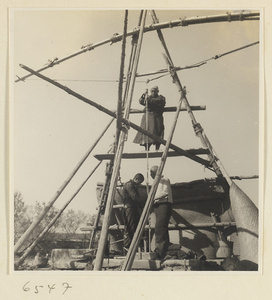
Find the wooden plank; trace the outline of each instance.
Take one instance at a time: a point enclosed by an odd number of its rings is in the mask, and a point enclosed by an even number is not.
[[[184,225],[186,224],[169,224],[168,226],[168,230],[184,230],[191,229],[208,228],[227,227],[235,227],[237,223],[233,222],[216,222],[214,223],[199,223]],[[118,230],[122,230],[124,229],[124,225],[113,225],[109,227],[110,232],[111,231]],[[89,231],[93,230],[94,227],[92,226],[87,226],[80,229],[83,231]],[[145,229],[154,229],[155,227],[153,226],[145,225]],[[101,230],[101,225],[100,228]]]
[[[123,153],[122,156],[123,159],[145,159],[146,157],[146,152],[134,152],[132,153]],[[201,155],[208,154],[210,150],[202,148],[198,148],[200,149],[192,149],[184,150],[194,155]],[[113,159],[114,155],[113,153],[108,153],[104,154],[95,154],[94,157],[99,160],[109,160]],[[164,152],[160,151],[151,151],[153,152],[148,152],[148,157],[151,158],[160,158]],[[167,155],[169,157],[171,157],[184,156],[184,155],[175,151],[169,151]]]
[[[159,270],[161,267],[161,261],[159,260],[155,260],[141,259],[139,260],[134,260],[132,267],[132,270]],[[104,258],[102,267],[106,269],[115,268],[119,268],[124,262],[124,258],[115,258],[113,259],[105,259]],[[96,259],[93,261],[93,265],[95,265],[96,261]]]
[[[170,268],[179,267],[184,267],[186,271],[187,269],[196,270],[200,270],[200,268],[203,263],[203,261],[195,259],[171,259],[169,260],[165,260],[161,265],[162,268],[167,268],[172,267]]]
[[[206,106],[202,106],[198,105],[200,106],[190,106],[191,108],[191,110],[195,111],[202,110],[206,110]],[[176,107],[165,107],[163,111],[166,112],[174,112],[176,111]],[[132,114],[143,113],[146,111],[142,109],[143,110],[137,109],[131,109],[130,112]],[[184,107],[182,107],[181,106],[180,111],[186,111],[188,110]]]

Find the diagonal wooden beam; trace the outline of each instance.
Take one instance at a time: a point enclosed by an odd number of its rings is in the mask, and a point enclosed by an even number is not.
[[[222,171],[217,163],[218,158],[214,154],[213,149],[210,143],[201,126],[197,121],[192,111],[186,96],[186,89],[182,85],[175,69],[173,62],[171,58],[164,38],[161,29],[157,29],[157,33],[166,54],[163,54],[170,74],[173,80],[173,82],[176,86],[181,96],[193,125],[196,134],[199,138],[202,144],[205,148],[209,149],[209,153],[208,155],[210,162],[210,164],[215,172],[219,178],[223,177]],[[159,22],[157,18],[154,10],[151,11],[151,16],[155,24]],[[225,178],[228,180],[228,177]]]
[[[21,67],[29,72],[34,75],[35,75],[40,78],[63,90],[69,94],[86,103],[90,105],[107,114],[112,117],[116,118],[116,113],[97,103],[75,92],[69,88],[47,77],[42,74],[35,71],[28,67],[21,64],[20,65]],[[136,130],[144,134],[145,135],[150,137],[156,141],[164,145],[166,145],[167,141],[163,139],[158,136],[154,135],[147,131],[143,129],[139,126],[122,117],[122,121],[127,127],[131,127]],[[210,166],[210,162],[197,156],[190,153],[175,145],[171,143],[170,144],[170,148],[174,150],[188,158],[205,166],[208,167]]]

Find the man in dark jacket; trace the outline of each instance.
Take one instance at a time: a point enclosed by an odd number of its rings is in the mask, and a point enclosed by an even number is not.
[[[159,94],[159,90],[158,86],[154,86],[151,90],[151,95],[147,96],[146,94],[143,94],[139,101],[141,105],[145,106],[145,112],[142,118],[141,123],[141,128],[142,128],[148,131],[152,134],[158,136],[162,138],[164,137],[164,124],[163,115],[164,107],[166,102],[165,97]],[[156,150],[159,150],[160,143],[149,137],[139,132],[138,132],[134,138],[133,142],[145,147],[146,150],[149,150],[150,146],[154,144]]]
[[[125,206],[123,213],[123,217],[125,226],[124,233],[124,240],[123,247],[127,249],[129,248],[135,232],[141,215],[143,204],[141,201],[138,190],[138,186],[144,181],[144,177],[140,172],[134,176],[133,180],[126,182],[123,187],[123,199]]]

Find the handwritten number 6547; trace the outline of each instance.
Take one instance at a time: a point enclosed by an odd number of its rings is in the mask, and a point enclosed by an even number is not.
[[[67,291],[67,290],[72,288],[72,286],[70,286],[67,282],[63,282],[62,285],[62,286],[64,289],[63,293],[61,294],[65,294]],[[40,285],[35,285],[34,289],[34,293],[37,294],[41,291],[40,290],[44,288],[44,286]],[[28,292],[32,289],[29,286],[30,281],[29,281],[25,283],[23,287],[23,291]],[[48,285],[47,288],[48,286],[48,291],[50,294],[52,290],[56,289],[56,285],[54,283],[53,285]]]

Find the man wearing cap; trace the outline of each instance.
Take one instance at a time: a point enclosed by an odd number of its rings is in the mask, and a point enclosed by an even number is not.
[[[162,138],[164,137],[164,125],[163,114],[164,108],[166,101],[164,96],[158,94],[159,90],[158,86],[151,87],[151,95],[147,95],[144,93],[139,100],[141,105],[145,106],[145,112],[142,118],[141,123],[141,128],[142,128],[148,131],[152,134],[158,136]],[[155,145],[155,149],[159,151],[160,143],[149,137],[139,132],[138,132],[134,138],[133,142],[145,147],[146,150],[149,150],[151,145]]]
[[[154,211],[156,219],[155,228],[155,250],[159,255],[160,258],[163,259],[167,252],[168,246],[170,245],[168,227],[169,222],[172,212],[172,206],[173,200],[171,187],[170,180],[162,175],[160,179],[154,199]],[[153,166],[150,170],[150,174],[153,179],[155,178],[158,170],[158,166]]]
[[[122,197],[125,205],[123,212],[123,216],[125,228],[124,231],[124,237],[123,248],[128,249],[130,245],[137,227],[138,223],[140,219],[142,208],[145,204],[141,202],[140,196],[138,190],[138,186],[144,181],[144,177],[141,173],[137,173],[132,180],[130,180],[124,184],[122,193]]]

